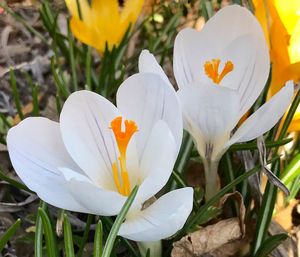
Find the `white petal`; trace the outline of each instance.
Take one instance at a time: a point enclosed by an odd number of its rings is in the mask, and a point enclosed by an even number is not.
[[[177,157],[177,152],[175,141],[173,136],[170,130],[167,125],[164,121],[158,121],[154,127],[149,138],[149,140],[146,146],[144,154],[142,158],[139,173],[137,175],[139,179],[142,183],[140,186],[137,197],[141,201],[145,201],[156,194],[167,182],[170,176]]]
[[[67,152],[61,138],[59,124],[44,118],[27,118],[16,126],[9,130],[7,138],[7,145],[11,161],[18,175],[29,188],[37,193],[40,198],[48,203],[57,207],[73,211],[85,212],[89,211],[77,202],[68,191],[64,177],[59,170],[59,167],[67,167],[80,172],[80,168],[76,165]]]
[[[204,85],[200,87],[196,86],[191,86],[179,90],[178,94],[182,104],[183,114],[185,121],[185,127],[192,136],[195,141],[199,152],[202,157],[205,157],[206,153],[205,145],[211,145],[213,148],[213,153],[217,154],[219,149],[229,136],[231,131],[235,126],[238,120],[238,115],[239,97],[236,91],[211,84],[212,85]]]
[[[128,119],[132,119],[137,123],[139,131],[135,134],[139,156],[142,156],[143,153],[153,127],[158,120],[163,120],[167,123],[173,134],[175,139],[178,151],[179,151],[182,138],[182,122],[180,105],[174,90],[157,75],[150,73],[140,73],[132,76],[125,80],[117,92],[117,105],[119,109]]]
[[[92,214],[98,215],[109,216],[113,216],[118,214],[125,202],[126,198],[118,193],[113,191],[106,190],[97,186],[83,176],[79,176],[71,170],[67,169],[61,169],[65,177],[68,181],[67,186],[74,198]]]
[[[269,61],[269,56],[267,47],[261,47],[256,43],[259,41],[257,37],[249,34],[236,38],[221,54],[221,60],[229,60],[233,62],[234,66],[234,70],[224,77],[219,86],[225,86],[238,91],[240,98],[240,107],[239,112],[240,118],[248,110],[249,110],[260,94],[264,87],[268,78],[270,66]]]
[[[294,88],[293,84],[290,80],[281,90],[247,119],[235,133],[226,146],[228,147],[236,142],[242,142],[251,140],[256,138],[263,134],[269,130],[275,125],[285,112],[291,102],[293,96]]]
[[[136,241],[155,241],[166,238],[174,234],[182,228],[192,209],[193,203],[193,188],[184,188],[169,192],[160,198],[146,209],[138,212],[133,216],[127,217],[124,223],[122,224],[118,234],[123,237]]]
[[[116,145],[112,130],[110,128],[110,124],[113,119],[120,115],[115,106],[103,97],[95,93],[87,91],[79,91],[74,93],[68,98],[63,107],[60,118],[61,129],[62,137],[68,151],[75,161],[94,182],[105,188],[113,184],[113,179],[111,169],[112,165],[117,159]]]
[[[140,55],[139,58],[139,72],[142,73],[154,73],[158,75],[172,88],[173,88],[168,78],[162,68],[158,63],[153,55],[147,50],[143,50]]]
[[[176,38],[174,48],[174,74],[179,87],[185,87],[195,81],[206,81],[207,77],[204,71],[204,63],[213,59],[220,59],[223,63],[229,60],[236,61],[236,72],[232,72],[225,76],[224,83],[228,77],[233,83],[225,85],[236,90],[237,88],[242,100],[242,112],[245,112],[254,102],[262,90],[267,80],[269,71],[269,60],[268,49],[263,32],[258,22],[252,14],[245,8],[233,5],[221,9],[216,15],[211,18],[200,32],[190,29],[185,29],[179,32]],[[238,76],[244,78],[235,81],[236,73],[244,71]],[[247,43],[246,36],[253,38]],[[243,58],[237,59],[238,55]],[[243,49],[247,47],[246,51]]]

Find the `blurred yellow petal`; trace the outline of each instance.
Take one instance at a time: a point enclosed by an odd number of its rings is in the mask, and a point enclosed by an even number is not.
[[[81,19],[88,24],[91,24],[90,13],[90,8],[89,4],[87,0],[69,0],[65,0],[67,6],[72,16],[78,19],[80,19],[79,11],[80,9]],[[78,1],[79,6],[77,6],[77,1]]]
[[[252,0],[255,7],[255,14],[261,25],[269,42],[271,60],[272,64],[272,77],[270,87],[268,94],[268,98],[272,97],[275,94],[283,87],[286,81],[291,80],[298,83],[300,80],[300,0]],[[300,108],[298,108],[288,131],[300,131]]]
[[[298,21],[294,29],[290,39],[290,45],[288,49],[289,50],[289,54],[291,63],[295,63],[300,61],[300,16],[298,20]]]
[[[72,17],[70,21],[70,26],[71,30],[75,37],[79,39],[82,42],[95,48],[99,51],[101,52],[104,50],[105,46],[105,40],[104,42],[100,40],[99,39],[98,35],[94,33],[94,30],[90,28],[83,22],[81,20],[74,17]]]
[[[253,0],[253,3],[255,7],[255,15],[258,20],[260,23],[264,32],[265,37],[269,47],[270,47],[269,30],[269,25],[268,16],[264,0]]]
[[[134,25],[142,8],[144,0],[126,0],[123,7],[119,5],[119,0],[91,0],[91,6],[89,6],[88,0],[79,0],[81,15],[81,20],[77,9],[76,0],[66,0],[66,3],[74,19],[71,20],[71,29],[74,34],[80,41],[97,49],[100,54],[105,50],[105,45],[107,44],[110,51],[114,46],[118,46],[123,38],[130,24]]]
[[[134,23],[138,17],[143,5],[144,1],[145,0],[126,0],[124,4],[124,7],[121,13],[121,21],[124,22],[124,21],[128,22],[127,28],[130,23]]]
[[[280,18],[283,23],[289,34],[292,34],[295,27],[299,19],[300,4],[300,0],[275,0],[274,3],[275,6]]]

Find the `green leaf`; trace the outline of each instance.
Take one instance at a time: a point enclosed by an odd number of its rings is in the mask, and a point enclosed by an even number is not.
[[[266,239],[258,250],[254,257],[263,257],[268,256],[271,252],[273,250],[285,240],[288,238],[288,235],[284,233],[283,233],[272,236],[271,236],[267,239]]]
[[[48,257],[57,257],[59,256],[58,251],[58,245],[56,241],[55,233],[52,226],[50,219],[45,211],[45,210],[40,207],[39,206],[38,213],[40,216],[42,221],[43,229],[45,237],[47,252]]]
[[[86,85],[86,89],[91,90],[92,90],[92,74],[91,70],[92,60],[92,48],[89,46],[87,46],[86,58],[85,63],[85,71]]]
[[[110,257],[118,231],[119,231],[120,227],[124,220],[128,211],[129,211],[130,207],[132,204],[136,195],[138,190],[138,186],[136,186],[132,191],[122,208],[115,221],[108,236],[106,243],[103,250],[103,254],[102,257]]]
[[[2,179],[2,180],[7,182],[11,185],[19,189],[24,190],[31,193],[35,193],[32,191],[23,184],[5,175],[2,169],[0,167],[0,179]]]
[[[193,141],[189,134],[186,132],[184,132],[182,144],[179,152],[178,157],[175,164],[175,168],[174,169],[180,174],[182,174],[185,169],[185,168],[190,157],[191,152],[194,144],[193,145]]]
[[[294,98],[290,108],[283,123],[282,128],[278,137],[278,140],[282,140],[285,136],[287,132],[289,126],[293,118],[298,106],[300,102],[300,91],[299,89],[295,97]],[[276,150],[277,153],[279,147],[277,147]]]
[[[33,83],[31,76],[27,72],[23,70],[22,73],[25,77],[28,83],[31,88],[32,96],[33,110],[32,112],[34,116],[40,116],[39,107],[38,92],[38,88],[37,84]]]
[[[281,177],[281,181],[285,184],[287,184],[293,181],[296,177],[300,175],[300,153],[296,155],[292,160],[286,167],[284,171],[282,173],[280,177]]]
[[[73,91],[77,91],[78,89],[78,81],[76,67],[76,61],[74,51],[74,41],[69,27],[68,32],[69,49],[69,53],[70,59],[69,61],[71,66],[71,74],[73,87]]]
[[[103,228],[101,220],[99,218],[98,224],[97,222],[96,228],[94,240],[94,257],[100,257],[102,256],[103,244]]]
[[[64,239],[65,251],[66,257],[73,257],[75,256],[74,252],[73,243],[72,232],[71,225],[68,218],[67,214],[64,214],[64,225],[63,223],[64,231]]]
[[[20,99],[19,92],[17,86],[16,78],[13,69],[10,69],[10,81],[13,95],[17,111],[18,114],[21,120],[24,119],[24,115],[22,111],[22,107]]]
[[[272,217],[277,195],[277,187],[272,184],[268,182],[263,196],[262,205],[261,203],[262,208],[260,208],[256,224],[256,229],[255,233],[253,246],[252,251],[255,255],[256,254],[258,250],[264,243],[263,243],[266,236]],[[279,161],[276,161],[276,162],[273,169],[275,175],[278,175],[279,171]]]
[[[200,216],[199,215],[197,220],[195,220],[195,223],[198,225],[204,224],[220,215],[222,212],[222,210],[213,206],[209,206],[203,214],[203,215]]]
[[[37,214],[36,223],[35,237],[34,246],[34,252],[35,252],[34,256],[37,257],[43,257],[43,227],[41,218],[39,214],[39,213]],[[45,210],[47,205],[45,202],[41,201],[40,200],[40,205],[43,210]]]
[[[76,257],[81,257],[83,253],[84,247],[88,238],[89,233],[90,231],[90,227],[93,220],[94,216],[90,214],[88,214],[87,221],[86,220],[86,225],[83,236],[82,237],[79,249],[77,253],[76,252]]]
[[[0,253],[3,250],[6,244],[10,239],[16,232],[18,228],[19,228],[21,224],[21,220],[19,218],[4,234],[0,239]]]
[[[219,199],[229,191],[235,186],[242,182],[250,176],[254,174],[260,170],[262,166],[258,165],[254,167],[254,168],[238,177],[230,183],[225,186],[208,201],[207,200],[206,204],[201,207],[195,215],[188,220],[182,231],[182,232],[191,230],[192,227],[196,225],[198,220],[201,220],[201,216],[205,214],[208,209],[219,201]],[[280,158],[278,157],[272,159],[267,163],[271,163]]]

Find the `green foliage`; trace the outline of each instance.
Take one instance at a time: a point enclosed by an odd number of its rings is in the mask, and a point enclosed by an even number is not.
[[[21,220],[19,218],[2,236],[0,239],[0,251],[1,253],[4,248],[6,244],[10,239],[16,232],[18,228],[19,228],[21,224]]]
[[[78,41],[71,33],[69,27],[66,35],[59,29],[58,18],[58,13],[53,10],[50,1],[42,1],[41,7],[39,11],[43,26],[44,32],[37,31],[19,15],[15,13],[5,4],[0,4],[17,21],[38,38],[52,50],[51,63],[51,79],[56,88],[56,102],[58,115],[64,102],[72,92],[83,89],[94,91],[114,101],[117,90],[124,79],[136,72],[138,56],[142,49],[147,48],[154,54],[161,65],[169,67],[172,63],[172,51],[175,37],[179,29],[188,23],[195,24],[201,14],[207,21],[219,6],[221,1],[171,1],[167,4],[161,1],[152,7],[148,14],[144,16],[139,24],[133,28],[128,28],[120,45],[106,50],[100,55],[92,48]],[[195,194],[193,211],[183,229],[175,237],[165,241],[165,248],[170,250],[174,241],[214,219],[220,216],[222,212],[216,205],[221,197],[227,193],[237,190],[241,192],[244,197],[247,212],[245,216],[256,220],[256,228],[254,240],[252,244],[252,256],[257,257],[266,256],[284,240],[288,237],[284,234],[269,236],[268,229],[274,212],[277,190],[272,184],[268,183],[264,192],[262,202],[262,206],[257,213],[251,209],[253,202],[248,183],[248,178],[261,170],[261,164],[256,160],[254,168],[246,172],[243,164],[239,157],[242,151],[249,151],[253,154],[257,153],[257,142],[253,141],[231,146],[222,161],[221,175],[225,183],[219,192],[207,202],[203,203],[203,191],[199,190]],[[86,221],[84,231],[78,232],[71,224],[71,215],[63,214],[63,238],[59,238],[51,221],[53,213],[49,214],[46,203],[41,202],[37,215],[35,225],[34,253],[36,257],[46,256],[51,257],[65,256],[70,257],[84,257],[84,248],[88,242],[94,242],[93,251],[93,257],[104,257],[115,256],[116,245],[121,244],[130,256],[141,257],[133,243],[126,239],[117,237],[118,231],[132,203],[137,192],[135,187],[116,219],[105,217],[97,217],[90,214],[79,217]],[[297,151],[290,153],[284,171],[280,174],[280,161],[278,155],[278,150],[291,142],[293,138],[287,137],[287,130],[298,106],[300,101],[300,90],[296,95],[279,134],[277,133],[278,125],[267,134],[265,143],[269,154],[269,163],[273,172],[280,177],[290,190],[291,194],[287,200],[294,198],[300,189],[300,155]],[[172,174],[164,191],[168,191],[187,186],[186,175],[187,169],[191,160],[199,161],[199,155],[190,136],[185,131],[180,151]],[[41,105],[39,95],[41,86],[33,80],[30,73],[22,71],[22,77],[30,89],[33,107],[30,116],[39,116],[41,112]],[[22,120],[25,116],[21,99],[16,72],[12,67],[9,74],[12,94],[18,117]],[[8,129],[12,127],[12,118],[5,114],[0,113],[0,142],[5,145],[5,139]],[[0,252],[21,225],[19,218],[6,232],[0,239]],[[16,189],[23,190],[32,193],[25,185],[7,176],[4,171],[0,168],[0,179],[8,183]],[[266,89],[251,110],[257,110],[266,100]],[[235,0],[236,4],[246,3],[247,7],[251,7],[251,1],[243,1]],[[186,15],[192,8],[198,15],[190,16]],[[91,232],[95,226],[95,233]],[[149,251],[146,256],[151,256]]]

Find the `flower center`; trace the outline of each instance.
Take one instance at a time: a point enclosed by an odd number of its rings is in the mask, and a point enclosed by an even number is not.
[[[219,84],[226,75],[231,72],[234,68],[234,66],[232,62],[227,60],[223,68],[223,69],[219,74],[219,71],[220,59],[212,59],[212,61],[206,61],[204,65],[204,69],[205,73],[214,83]]]
[[[120,155],[118,158],[119,162],[119,170],[117,162],[112,163],[112,170],[113,174],[114,182],[119,193],[127,197],[130,193],[131,188],[130,183],[128,172],[126,166],[126,153],[129,142],[134,133],[138,130],[137,126],[135,122],[131,120],[124,120],[125,127],[125,131],[122,131],[122,117],[120,116],[111,121],[111,128],[113,131],[119,151]]]

